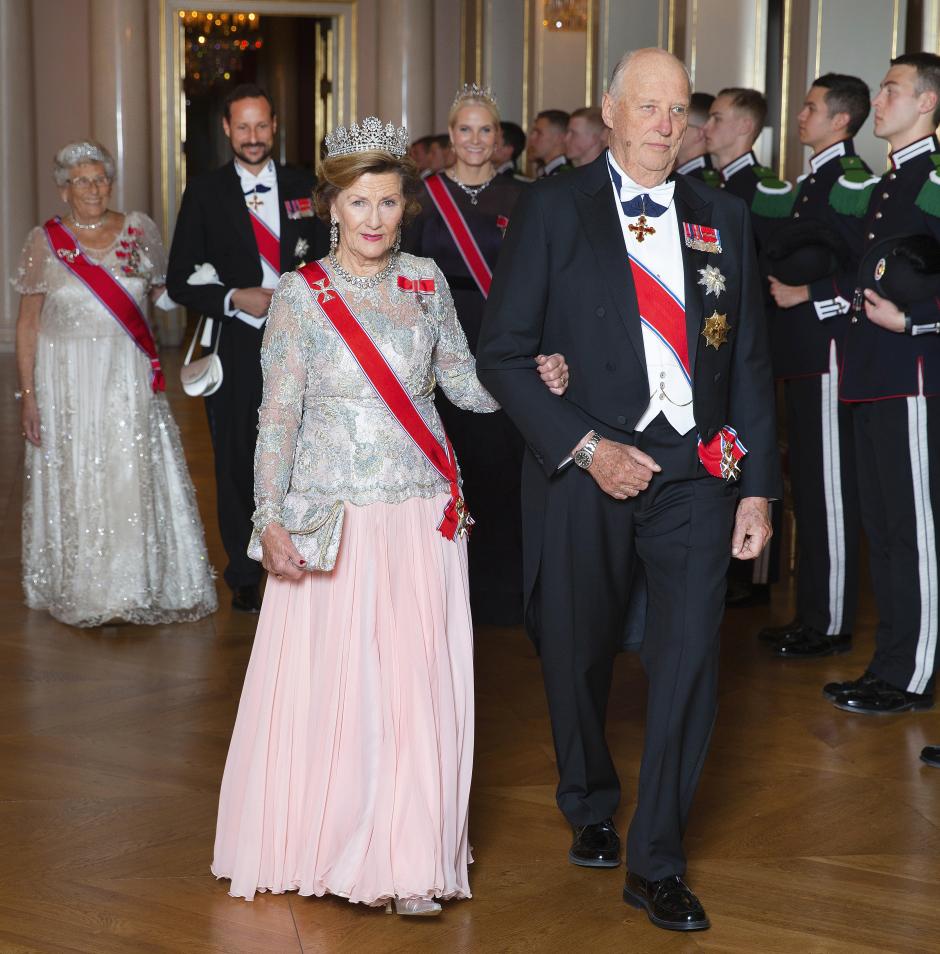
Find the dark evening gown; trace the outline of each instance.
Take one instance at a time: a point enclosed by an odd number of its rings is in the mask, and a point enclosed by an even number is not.
[[[469,541],[469,566],[471,606],[475,623],[512,626],[523,621],[520,479],[524,445],[520,434],[502,411],[482,416],[456,408],[438,391],[436,399],[439,414],[454,446],[462,474],[464,494],[476,522]],[[434,259],[446,277],[471,351],[475,354],[486,300],[473,279],[424,186],[418,195],[423,210],[405,233],[402,246],[409,252]],[[520,195],[528,184],[507,176],[496,176],[478,197],[477,204],[451,180],[444,175],[445,182],[491,270],[495,269],[506,224]]]

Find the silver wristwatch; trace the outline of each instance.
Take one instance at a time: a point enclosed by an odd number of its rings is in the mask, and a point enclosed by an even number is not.
[[[602,438],[595,430],[590,436],[588,440],[573,456],[574,463],[580,468],[586,470],[590,468],[598,445]]]

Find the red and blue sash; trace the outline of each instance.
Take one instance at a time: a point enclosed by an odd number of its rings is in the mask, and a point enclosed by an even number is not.
[[[423,182],[434,204],[442,218],[467,268],[485,299],[488,296],[492,282],[492,272],[462,214],[444,182],[442,174],[438,173],[428,176]]]
[[[74,237],[63,224],[57,215],[45,223],[43,227],[50,246],[63,265],[87,287],[110,313],[150,361],[152,370],[151,385],[153,392],[165,391],[165,381],[153,336],[144,316],[133,297],[108,270],[90,260],[80,249]]]
[[[659,337],[676,359],[690,385],[692,384],[684,306],[666,286],[637,260],[631,256],[630,263],[637,296],[637,302],[643,324]],[[697,443],[698,455],[708,474],[728,480],[740,478],[740,461],[748,452],[738,438],[736,430],[726,424],[707,445],[699,437]]]
[[[641,320],[669,349],[682,369],[686,379],[691,386],[691,374],[684,306],[672,292],[634,257],[629,258]]]
[[[281,275],[280,258],[280,239],[249,207],[248,209],[252,228],[261,259],[269,265],[276,275]]]
[[[460,492],[456,460],[450,441],[445,437],[445,444],[441,444],[421,416],[408,392],[375,343],[353,313],[337,289],[331,284],[329,275],[319,262],[311,262],[298,270],[309,286],[317,304],[348,349],[380,399],[441,477],[449,483],[451,498],[437,527],[445,538],[452,540],[458,535],[467,536],[473,523]]]

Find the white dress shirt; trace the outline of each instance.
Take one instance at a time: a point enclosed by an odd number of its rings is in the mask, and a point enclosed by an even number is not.
[[[276,170],[273,160],[269,161],[259,174],[255,175],[243,167],[236,158],[234,162],[243,194],[252,192],[243,199],[252,201],[251,211],[271,230],[274,235],[279,236],[280,228],[280,214]],[[237,289],[229,289],[224,300],[225,314],[236,318],[256,328],[262,327],[266,320],[266,316],[257,317],[233,307],[231,303],[232,297]],[[280,275],[262,258],[261,263],[263,273],[261,287],[274,290],[278,283]],[[262,193],[253,191],[258,184],[266,186],[271,190]]]
[[[653,234],[647,233],[642,243],[628,227],[637,224],[638,218],[625,215],[620,202],[630,200],[640,193],[649,194],[652,190],[639,186],[619,167],[612,155],[608,153],[612,165],[621,178],[621,192],[618,197],[612,179],[612,186],[627,253],[663,284],[684,309],[685,281],[682,250],[675,204],[670,195],[667,211],[658,217],[647,217],[647,225],[656,229]],[[642,329],[650,397],[650,404],[635,426],[635,430],[642,432],[661,412],[678,433],[684,435],[695,427],[692,388],[677,358],[656,333],[644,321]]]

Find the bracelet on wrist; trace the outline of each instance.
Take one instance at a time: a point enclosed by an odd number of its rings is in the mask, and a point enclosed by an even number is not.
[[[14,399],[18,401],[25,397],[33,394],[34,392],[32,388],[21,388],[23,389],[14,391]]]

